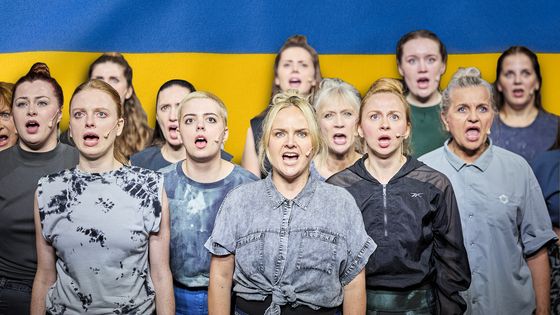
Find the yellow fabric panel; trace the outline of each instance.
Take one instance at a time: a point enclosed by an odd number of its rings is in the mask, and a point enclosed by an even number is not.
[[[236,157],[234,161],[239,162],[243,149],[246,131],[249,125],[249,119],[264,109],[269,99],[272,77],[273,54],[217,54],[195,53],[154,53],[152,54],[124,54],[134,70],[133,84],[147,114],[151,125],[155,125],[155,96],[160,85],[171,78],[185,79],[193,83],[198,90],[210,91],[222,98],[228,108],[229,138],[225,149]],[[34,62],[41,61],[49,65],[52,76],[56,78],[64,89],[65,105],[62,128],[66,128],[68,124],[68,104],[74,88],[85,80],[89,64],[98,57],[100,53],[58,52],[26,52],[18,53],[0,54],[0,63],[2,67],[0,74],[0,81],[13,82],[26,73]],[[354,84],[363,94],[372,82],[380,77],[399,77],[394,55],[322,55],[320,59],[323,77],[338,77]],[[555,88],[560,86],[560,78],[554,70],[560,69],[560,54],[538,54],[543,76],[543,103],[546,109],[560,116],[560,95]],[[457,68],[461,66],[476,66],[481,70],[485,79],[492,83],[495,78],[495,64],[500,54],[466,54],[449,56],[447,71],[443,77],[441,87],[445,86]]]

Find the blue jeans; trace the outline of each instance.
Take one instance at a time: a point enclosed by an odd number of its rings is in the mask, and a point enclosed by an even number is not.
[[[174,293],[176,308],[176,315],[208,315],[208,293],[207,289],[190,289],[183,287],[174,286]]]
[[[30,281],[11,280],[0,276],[0,315],[22,315],[29,314],[30,308],[31,294],[32,282]]]

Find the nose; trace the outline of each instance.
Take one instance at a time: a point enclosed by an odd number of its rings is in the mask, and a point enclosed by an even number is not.
[[[172,121],[177,121],[178,119],[178,108],[175,106],[171,106],[171,112],[170,110],[169,120]]]
[[[340,114],[336,116],[335,127],[339,128],[343,128],[344,126],[344,121],[342,115],[340,115]]]
[[[471,122],[475,122],[479,121],[479,119],[478,112],[475,110],[471,111],[470,110],[468,117],[468,121]]]
[[[31,103],[27,106],[27,115],[32,116],[36,116],[37,114],[37,106],[35,104]]]
[[[419,63],[419,71],[422,72],[427,72],[427,65],[425,61],[424,60],[420,60]]]
[[[514,84],[519,84],[523,83],[521,81],[521,75],[514,75]]]
[[[388,121],[388,118],[386,117],[382,117],[380,120],[380,129],[385,130],[391,129],[390,128]]]
[[[86,115],[85,124],[86,122],[86,127],[94,127],[95,125],[95,120],[94,115]]]
[[[290,134],[286,137],[286,141],[285,145],[287,148],[291,148],[295,147],[295,134]]]
[[[197,121],[197,125],[196,126],[197,130],[203,130],[205,129],[204,120],[205,119],[201,119]]]

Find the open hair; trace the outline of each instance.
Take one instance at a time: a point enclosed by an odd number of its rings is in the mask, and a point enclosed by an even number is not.
[[[297,90],[288,90],[290,91],[278,93],[273,99],[271,107],[264,119],[263,124],[263,134],[258,145],[258,157],[261,170],[265,175],[268,172],[265,167],[265,158],[269,158],[268,146],[271,135],[273,123],[280,111],[289,107],[295,107],[301,111],[308,125],[313,151],[309,159],[313,159],[317,152],[324,150],[325,145],[322,139],[319,126],[315,117],[314,109],[313,108],[306,98],[304,98],[298,94]]]
[[[147,116],[134,90],[132,83],[132,69],[122,54],[115,52],[103,54],[94,61],[90,66],[88,74],[88,78],[90,78],[95,67],[100,64],[108,62],[114,63],[123,67],[124,71],[124,76],[129,87],[133,89],[131,97],[125,100],[123,105],[124,109],[124,118],[126,123],[121,136],[117,138],[116,146],[121,153],[128,158],[133,154],[140,151],[145,148],[151,139],[152,131],[147,122]]]

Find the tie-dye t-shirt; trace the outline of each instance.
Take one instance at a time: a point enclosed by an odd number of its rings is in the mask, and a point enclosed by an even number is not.
[[[161,174],[137,167],[124,166],[116,170],[103,173],[85,173],[76,168],[43,177],[39,181],[37,192],[43,237],[55,248],[57,258],[56,262],[57,280],[48,292],[46,301],[47,311],[54,314],[151,314],[155,308],[155,293],[149,271],[148,258],[149,236],[159,230],[161,218],[161,199],[163,188],[163,178]]]
[[[170,262],[172,274],[175,281],[185,286],[192,287],[208,287],[211,254],[204,248],[204,244],[211,234],[214,226],[215,218],[223,200],[228,192],[239,185],[259,179],[248,171],[236,165],[228,176],[219,181],[211,183],[200,183],[188,178],[182,169],[182,161],[160,170],[165,178],[165,189],[169,199],[171,227]]]

